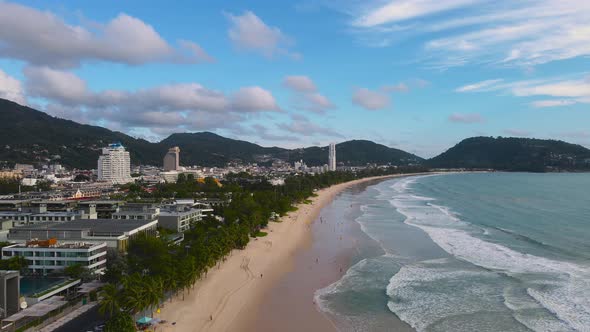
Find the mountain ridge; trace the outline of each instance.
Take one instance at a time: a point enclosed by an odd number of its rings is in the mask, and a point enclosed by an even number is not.
[[[130,153],[133,164],[160,165],[168,147],[177,146],[181,147],[181,163],[185,165],[222,166],[230,162],[254,162],[267,163],[275,159],[291,162],[302,159],[310,166],[326,164],[328,159],[327,147],[319,147],[315,146],[295,149],[288,149],[277,147],[264,147],[254,143],[229,138],[210,132],[184,133],[173,133],[159,142],[151,142],[102,127],[78,123],[74,121],[55,117],[40,111],[0,98],[0,144],[4,147],[0,151],[0,160],[21,163],[45,163],[49,161],[57,162],[70,167],[89,169],[96,168],[96,164],[101,148],[113,142],[121,142]],[[423,159],[410,153],[369,141],[359,140],[352,140],[337,144],[337,150],[339,163],[354,166],[364,165],[369,163],[405,165],[412,163],[422,163]],[[360,149],[359,144],[363,145],[364,153],[354,152]],[[376,151],[371,154],[365,151]]]

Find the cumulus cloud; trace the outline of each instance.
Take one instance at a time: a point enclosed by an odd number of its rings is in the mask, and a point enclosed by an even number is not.
[[[265,23],[256,15],[250,11],[246,11],[241,15],[236,15],[229,13],[225,14],[230,23],[230,27],[228,31],[228,35],[233,44],[240,49],[257,52],[267,57],[271,58],[277,55],[285,55],[296,59],[300,58],[300,54],[289,51],[289,47],[293,44],[292,40],[282,32],[279,28],[270,26]]]
[[[240,88],[232,97],[232,109],[253,112],[251,111],[272,110],[280,110],[272,94],[268,91],[260,87],[257,86],[253,87],[248,87]]]
[[[283,85],[288,88],[298,92],[315,92],[316,88],[315,84],[309,77],[301,75],[294,75],[292,76],[286,76],[283,80]]]
[[[478,113],[452,113],[448,118],[449,121],[456,123],[462,123],[467,124],[480,123],[484,122],[484,118]]]
[[[89,89],[85,81],[71,72],[57,70],[46,67],[27,67],[24,72],[26,77],[25,88],[29,95],[47,100],[46,111],[53,115],[81,122],[105,124],[111,128],[128,132],[136,128],[142,128],[155,134],[167,132],[224,128],[228,128],[247,119],[256,113],[281,111],[274,97],[269,91],[257,86],[241,88],[230,94],[208,88],[198,83],[186,83],[168,84],[131,91],[119,90],[107,90],[96,92]]]
[[[378,110],[383,109],[387,107],[391,104],[391,100],[390,96],[383,92],[379,91],[373,91],[366,88],[356,88],[353,93],[352,100],[353,103],[368,110]]]
[[[315,84],[311,78],[301,75],[296,75],[292,76],[286,76],[283,80],[282,85],[293,92],[294,108],[301,109],[317,113],[323,113],[330,109],[335,108],[334,104],[326,97],[318,92]]]
[[[28,67],[23,70],[28,83],[26,86],[28,95],[32,96],[56,100],[65,105],[82,105],[90,96],[86,82],[74,74],[69,72],[51,69],[47,67]]]
[[[0,2],[0,57],[18,59],[36,66],[47,66],[59,68],[69,68],[78,66],[85,61],[103,61],[138,65],[150,62],[184,62],[195,63],[213,60],[196,43],[184,40],[180,41],[178,48],[173,47],[161,37],[153,27],[137,18],[122,13],[106,23],[97,25],[92,30],[82,26],[69,24],[56,15],[48,11],[42,11],[22,5],[5,2]]]
[[[305,136],[319,136],[336,137],[343,138],[343,135],[329,128],[321,126],[312,122],[307,118],[301,115],[292,115],[292,119],[290,123],[281,123],[277,125],[278,128],[285,131],[298,135]]]
[[[22,87],[21,82],[15,78],[9,75],[0,69],[0,98],[7,99],[23,105],[26,104],[26,99]]]

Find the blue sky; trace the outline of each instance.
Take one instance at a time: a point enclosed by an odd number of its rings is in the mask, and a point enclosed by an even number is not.
[[[103,126],[155,141],[175,132],[211,131],[269,146],[299,147],[355,139],[368,139],[428,157],[438,154],[464,138],[477,135],[555,138],[590,146],[590,2],[572,0],[491,1],[487,0],[419,0],[315,1],[298,0],[292,1],[175,1],[173,5],[164,1],[40,1],[0,2],[0,96],[67,119]]]

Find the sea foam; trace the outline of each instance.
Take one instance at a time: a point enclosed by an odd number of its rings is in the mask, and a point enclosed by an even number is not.
[[[531,329],[540,331],[550,327],[561,326],[561,330],[573,329],[586,332],[590,326],[590,271],[589,267],[569,262],[550,259],[519,252],[499,244],[485,241],[473,235],[479,232],[479,228],[461,220],[457,214],[452,212],[449,208],[431,203],[432,198],[419,196],[412,192],[411,186],[418,179],[412,178],[399,181],[392,186],[395,194],[390,203],[402,214],[406,217],[405,223],[418,227],[425,231],[436,244],[456,258],[494,272],[527,281],[530,285],[526,288],[528,295],[557,318],[541,320],[526,316],[514,315],[518,320]],[[424,274],[422,278],[430,278],[423,269],[419,271],[404,268],[393,277],[388,288],[388,295],[399,296],[399,290],[408,290],[400,285],[411,280],[410,275],[420,273]],[[393,301],[389,305],[390,309],[419,329],[424,328],[424,321],[410,317],[408,311]],[[435,298],[428,308],[445,305],[444,300]],[[512,310],[519,310],[508,303],[504,304]],[[460,277],[452,274],[451,277]]]

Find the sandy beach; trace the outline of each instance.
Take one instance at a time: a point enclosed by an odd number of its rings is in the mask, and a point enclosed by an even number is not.
[[[158,331],[270,331],[278,323],[272,319],[264,322],[261,327],[257,322],[261,303],[268,307],[267,297],[271,291],[286,274],[295,268],[297,256],[301,249],[309,248],[312,241],[312,224],[324,206],[332,202],[335,196],[347,188],[363,183],[389,178],[410,175],[404,174],[362,179],[340,184],[318,191],[317,196],[312,198],[310,204],[299,204],[297,210],[282,218],[282,222],[270,223],[268,229],[268,236],[252,240],[244,250],[235,250],[229,258],[210,271],[207,277],[197,282],[192,292],[165,304],[159,317],[169,323],[158,326]],[[290,307],[297,307],[299,314],[304,316],[304,321],[282,322],[287,326],[296,323],[295,330],[318,331],[336,330],[332,322],[319,312],[312,301],[301,302],[301,298],[294,303],[290,303]],[[322,278],[304,286],[310,291],[315,287],[327,284],[338,279],[342,272],[341,268],[347,266],[347,255],[345,249],[336,253],[330,264],[324,264],[322,269],[315,272],[321,274]]]

